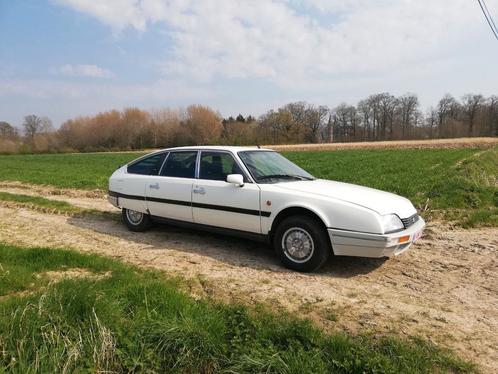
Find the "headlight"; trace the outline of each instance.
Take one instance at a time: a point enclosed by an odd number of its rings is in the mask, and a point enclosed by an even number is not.
[[[398,216],[394,214],[389,214],[391,215],[387,215],[381,216],[382,225],[384,230],[384,233],[391,233],[397,231],[398,231],[404,228],[404,226],[402,222]]]

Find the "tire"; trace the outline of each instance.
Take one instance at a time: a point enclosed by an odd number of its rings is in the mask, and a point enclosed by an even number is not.
[[[283,220],[276,229],[273,241],[274,248],[284,266],[291,269],[302,272],[311,272],[316,270],[322,266],[328,259],[332,251],[330,240],[325,229],[320,221],[307,216],[300,216],[291,216]]]
[[[145,231],[149,228],[151,224],[151,220],[149,215],[147,214],[123,208],[122,211],[122,216],[125,223],[129,230],[136,232],[140,232]]]

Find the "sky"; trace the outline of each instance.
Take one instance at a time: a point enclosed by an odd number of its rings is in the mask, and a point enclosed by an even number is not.
[[[148,110],[166,107],[182,107],[192,104],[209,105],[226,117],[239,114],[256,116],[290,102],[301,101],[332,107],[344,102],[353,104],[371,94],[385,92],[394,94],[417,93],[424,109],[435,104],[447,92],[458,98],[467,93],[498,94],[498,42],[487,25],[476,0],[127,0],[0,0],[0,119],[20,127],[25,115],[34,114],[51,118],[56,127],[66,120],[79,115],[89,115],[108,110],[136,107]],[[498,0],[485,0],[490,11],[498,23]]]

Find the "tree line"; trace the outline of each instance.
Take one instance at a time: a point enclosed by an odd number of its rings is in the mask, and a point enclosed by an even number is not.
[[[397,97],[388,93],[378,93],[370,96],[354,105],[343,103],[333,108],[302,102],[289,103],[275,110],[270,110],[257,118],[250,115],[224,118],[216,111],[203,105],[191,105],[183,109],[170,108],[147,111],[135,108],[128,108],[121,111],[113,110],[95,115],[77,117],[66,121],[56,130],[49,118],[27,115],[19,129],[6,122],[0,122],[0,153],[79,152],[117,150],[134,150],[185,145],[216,144],[244,145],[340,142],[421,139],[484,136],[498,136],[498,96],[485,97],[479,94],[466,94],[459,100],[448,94],[423,113],[417,95],[407,94]]]

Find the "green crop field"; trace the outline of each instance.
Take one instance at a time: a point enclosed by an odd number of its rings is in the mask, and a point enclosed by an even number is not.
[[[307,373],[396,373],[467,372],[476,370],[473,365],[458,358],[453,354],[421,339],[396,337],[350,336],[342,333],[324,334],[308,321],[282,314],[277,315],[260,308],[252,311],[238,304],[226,305],[207,300],[195,300],[180,290],[186,286],[183,281],[167,278],[163,273],[139,269],[104,257],[57,249],[13,247],[0,243],[0,363],[1,371],[17,373],[80,372],[165,372],[192,373],[236,372]]]
[[[353,183],[393,192],[409,198],[420,209],[428,209],[436,214],[461,221],[465,226],[486,225],[498,225],[498,191],[497,187],[498,165],[498,147],[485,150],[469,148],[451,149],[409,149],[355,150],[303,152],[287,152],[283,154],[318,177]],[[10,156],[0,156],[0,180],[17,181],[68,188],[97,189],[106,190],[108,176],[119,166],[143,154],[141,153],[102,153],[97,154],[20,155]]]
[[[287,157],[318,177],[353,183],[392,192],[409,198],[419,210],[428,209],[446,218],[458,220],[465,226],[474,226],[483,225],[498,226],[498,146],[487,150],[466,148],[458,149],[407,149],[385,150],[348,150],[336,152],[298,152],[286,153]]]
[[[55,186],[65,188],[92,189],[99,189],[106,190],[108,177],[117,167],[126,163],[133,159],[142,155],[142,153],[96,153],[92,154],[62,154],[22,155],[0,156],[0,180],[19,181],[29,183]]]

